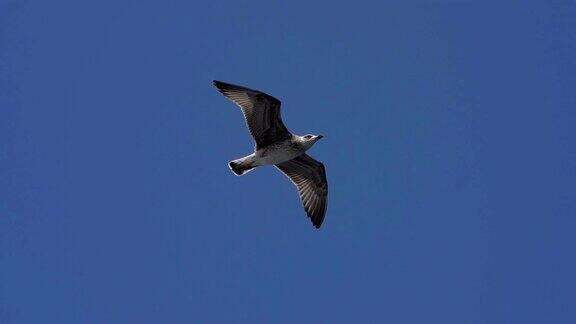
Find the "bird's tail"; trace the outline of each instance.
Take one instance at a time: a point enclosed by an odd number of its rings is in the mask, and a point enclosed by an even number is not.
[[[255,167],[252,162],[244,158],[239,159],[235,160],[229,162],[229,166],[232,171],[238,176],[240,176],[250,171],[255,168]]]

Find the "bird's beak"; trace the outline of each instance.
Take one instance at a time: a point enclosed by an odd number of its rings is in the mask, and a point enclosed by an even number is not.
[[[318,135],[317,138],[317,140],[321,139],[325,136],[321,135]]]

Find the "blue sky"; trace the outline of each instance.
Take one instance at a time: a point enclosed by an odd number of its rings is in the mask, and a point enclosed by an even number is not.
[[[298,0],[275,5],[267,1],[0,1],[0,323],[575,323],[576,269],[573,252],[576,205],[576,92],[576,5],[569,1],[543,3],[526,1],[519,5],[464,1],[339,2],[327,4]],[[242,177],[234,177],[226,162],[250,153],[253,145],[238,109],[211,87],[214,79],[245,85],[270,93],[283,101],[283,119],[292,132],[326,135],[309,153],[326,164],[330,188],[329,208],[323,227],[316,231],[307,220],[291,183],[273,167],[261,168]]]

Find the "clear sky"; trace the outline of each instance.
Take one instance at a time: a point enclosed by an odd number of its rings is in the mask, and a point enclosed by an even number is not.
[[[484,1],[365,2],[263,1],[152,1],[0,0],[0,323],[576,323],[575,235],[576,211],[576,4],[572,1],[544,2],[523,1],[521,5],[488,4]],[[253,146],[239,110],[212,87],[213,78],[266,91],[283,101],[283,118],[291,132],[326,135],[309,153],[326,165],[330,189],[328,213],[322,228],[315,230],[303,212],[294,186],[273,167],[261,168],[242,177],[233,176],[226,162],[250,153]]]

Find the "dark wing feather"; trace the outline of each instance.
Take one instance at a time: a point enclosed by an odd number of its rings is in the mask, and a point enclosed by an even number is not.
[[[284,125],[281,118],[280,109],[281,103],[278,99],[259,91],[219,81],[214,81],[214,84],[222,94],[231,100],[239,106],[243,113],[250,132],[256,143],[256,150],[278,141],[284,140],[290,137],[290,133]]]
[[[320,227],[325,216],[327,204],[328,187],[324,165],[306,154],[303,154],[293,159],[276,165],[276,167],[286,175],[297,187],[302,203],[307,214],[316,228]]]

